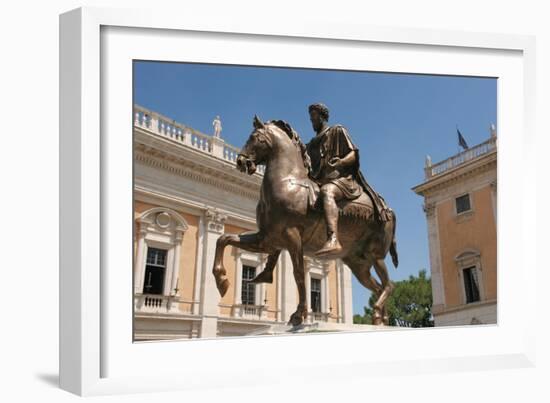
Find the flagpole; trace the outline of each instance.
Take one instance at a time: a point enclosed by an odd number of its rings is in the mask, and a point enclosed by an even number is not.
[[[460,145],[457,141],[457,154],[460,153]],[[458,133],[458,126],[455,122],[456,129],[456,133]]]

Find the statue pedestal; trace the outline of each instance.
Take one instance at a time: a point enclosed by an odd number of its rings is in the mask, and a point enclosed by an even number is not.
[[[224,159],[224,149],[225,141],[222,139],[218,137],[212,137],[212,154],[217,157],[223,159]]]
[[[253,333],[256,335],[271,335],[292,334],[305,333],[328,332],[361,332],[378,331],[401,330],[407,330],[411,328],[388,326],[362,325],[327,322],[316,322],[312,323],[308,323],[295,327],[285,324],[275,324]]]

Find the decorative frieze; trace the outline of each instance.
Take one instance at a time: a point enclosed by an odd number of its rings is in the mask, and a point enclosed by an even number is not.
[[[190,179],[195,182],[202,183],[243,196],[250,199],[259,200],[260,182],[256,183],[252,183],[244,178],[242,180],[231,175],[224,174],[222,169],[213,170],[184,158],[175,158],[167,154],[143,145],[136,146],[135,161],[148,166]]]

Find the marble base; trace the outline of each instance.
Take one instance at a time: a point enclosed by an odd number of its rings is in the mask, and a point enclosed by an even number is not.
[[[293,334],[305,333],[328,332],[360,332],[397,330],[406,329],[406,328],[387,326],[363,325],[349,324],[326,322],[316,322],[312,323],[306,323],[299,326],[293,326],[285,324],[275,324],[253,332],[248,335],[270,335]]]

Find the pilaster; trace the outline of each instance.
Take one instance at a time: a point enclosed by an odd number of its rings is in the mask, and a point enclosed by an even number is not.
[[[497,216],[498,218],[497,209],[497,199],[498,201],[497,192],[497,181],[496,179],[490,183],[491,191],[491,196],[493,211],[495,226],[497,225]]]
[[[426,201],[424,205],[424,211],[426,214],[428,229],[428,235],[430,259],[430,267],[432,287],[433,297],[433,311],[436,313],[445,307],[445,300],[443,280],[443,274],[441,268],[440,246],[437,216],[437,208],[435,203],[433,202]]]
[[[176,232],[173,260],[173,263],[171,281],[171,287],[169,295],[173,295],[175,296],[179,295],[179,270],[181,251],[181,246],[183,238],[183,234],[180,230]]]
[[[341,281],[342,309],[342,319],[343,323],[352,324],[353,322],[352,290],[351,269],[340,260],[339,259],[337,263],[341,265],[340,277]]]
[[[277,309],[276,318],[277,321],[282,321],[286,319],[282,315],[282,286],[281,286],[283,274],[282,273],[283,269],[281,261],[283,256],[280,256],[277,263],[275,270],[276,276],[276,311]]]
[[[337,322],[342,323],[343,321],[343,316],[342,311],[343,313],[342,291],[341,278],[342,264],[341,260],[338,259],[335,264],[336,276],[335,275],[336,281],[336,309],[338,314],[338,318]]]
[[[145,264],[145,248],[146,244],[145,242],[145,238],[147,231],[143,224],[140,223],[140,229],[138,234],[137,251],[136,260],[134,268],[134,293],[141,293],[143,289],[144,270]]]
[[[323,301],[324,299],[323,306],[323,312],[330,315],[331,311],[330,309],[332,304],[330,292],[330,286],[329,277],[330,269],[332,261],[326,261],[323,265],[324,276],[323,277],[323,285],[324,289],[323,292],[324,296]]]
[[[204,255],[203,250],[204,242],[205,224],[204,222],[205,220],[203,215],[199,216],[198,231],[196,254],[195,275],[195,280],[193,296],[193,300],[199,302],[193,304],[193,311],[192,311],[194,315],[200,315],[202,307],[201,294],[202,285],[203,269],[204,264],[203,263]]]
[[[305,280],[306,296],[306,300],[307,312],[310,313],[312,312],[311,301],[311,279],[310,268],[308,263],[304,262],[305,270]],[[312,321],[312,316],[308,314],[309,321]]]
[[[241,255],[242,253],[240,249],[237,249],[236,260],[235,278],[234,287],[235,292],[234,293],[234,298],[233,305],[242,305],[242,262]]]
[[[201,337],[216,337],[217,319],[219,315],[219,305],[220,296],[216,286],[215,279],[211,271],[215,255],[216,245],[216,240],[224,233],[224,226],[227,216],[214,209],[207,209],[204,215],[205,231],[203,239],[203,261],[201,285],[201,314],[203,318],[201,326]]]
[[[292,313],[294,313],[297,307],[297,287],[294,278],[292,261],[288,252],[285,250],[281,252],[280,258],[282,275],[281,288],[281,293],[282,297],[281,312],[282,320],[285,321],[289,320]]]

